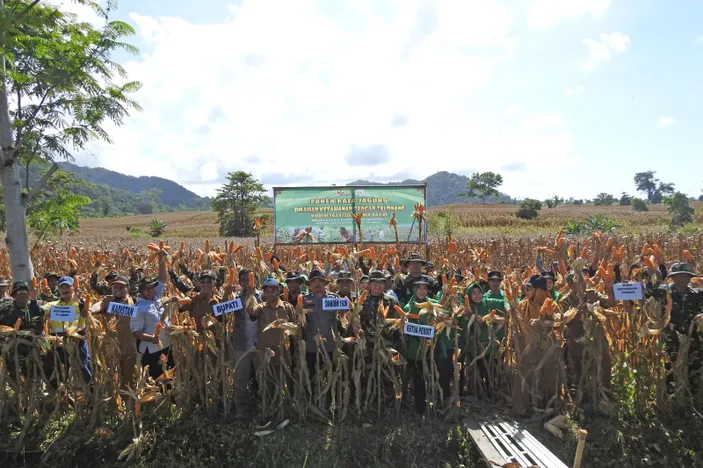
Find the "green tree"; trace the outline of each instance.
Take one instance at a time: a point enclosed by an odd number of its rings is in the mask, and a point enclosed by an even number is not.
[[[674,193],[674,184],[668,183],[664,183],[655,177],[655,171],[647,171],[639,173],[635,173],[634,180],[637,190],[646,194],[648,203],[653,204],[657,204],[662,203],[663,196]]]
[[[670,224],[672,228],[676,228],[693,221],[695,213],[695,210],[690,206],[688,197],[683,192],[675,192],[674,194],[668,197],[664,198],[663,202],[667,205],[668,211],[672,217]]]
[[[631,205],[632,201],[632,197],[628,194],[626,192],[622,192],[622,194],[619,200],[619,205],[622,206],[627,206]]]
[[[467,184],[466,191],[457,195],[464,197],[476,197],[480,198],[484,204],[489,196],[499,197],[501,193],[496,189],[501,186],[503,182],[503,179],[501,175],[493,172],[487,172],[481,173],[477,172],[472,174]]]
[[[103,125],[108,121],[120,125],[131,110],[139,110],[139,105],[128,97],[140,88],[140,83],[126,81],[126,70],[110,57],[118,50],[137,53],[136,48],[122,42],[122,38],[134,34],[134,30],[124,22],[108,21],[109,11],[115,7],[114,0],[109,0],[104,10],[93,0],[77,0],[81,4],[89,5],[105,19],[105,25],[98,30],[45,2],[22,0],[0,0],[0,106],[0,180],[3,190],[7,227],[6,238],[13,278],[28,281],[33,275],[26,228],[27,206],[42,188],[43,180],[26,192],[22,189],[20,168],[33,159],[71,159],[73,150],[85,150],[88,143],[96,140],[111,141]]]
[[[559,205],[564,203],[564,199],[559,197],[555,195],[553,198],[548,199],[544,202],[548,208],[554,208],[558,206]]]
[[[542,207],[542,203],[540,201],[528,198],[522,201],[516,213],[516,215],[518,218],[531,220],[537,217]]]
[[[617,200],[613,195],[606,193],[599,193],[593,201],[594,205],[599,206],[610,206],[614,204]]]
[[[261,205],[266,203],[268,199],[263,185],[250,174],[242,171],[227,174],[227,183],[217,190],[217,195],[212,202],[212,209],[218,213],[219,231],[221,235],[243,237],[252,235],[254,231],[253,226],[255,212]]]
[[[646,201],[642,199],[633,197],[631,200],[631,204],[633,211],[644,212],[650,211],[649,210]]]

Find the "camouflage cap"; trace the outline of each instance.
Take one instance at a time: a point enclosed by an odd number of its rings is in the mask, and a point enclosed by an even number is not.
[[[353,277],[351,272],[347,271],[342,271],[338,273],[337,278],[337,282],[344,281],[353,281]]]
[[[369,282],[385,282],[386,278],[382,270],[375,270],[375,271],[371,271],[369,274]]]
[[[29,291],[29,286],[27,282],[25,281],[14,282],[11,292],[11,295],[14,296],[18,291],[23,290]]]
[[[670,277],[683,274],[688,275],[692,277],[697,275],[693,266],[685,262],[678,262],[673,264],[669,273],[667,277]]]

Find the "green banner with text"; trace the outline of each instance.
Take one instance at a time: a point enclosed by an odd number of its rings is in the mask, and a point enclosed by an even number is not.
[[[418,226],[411,217],[415,204],[421,203],[426,206],[426,186],[367,186],[335,187],[318,187],[274,188],[274,225],[275,243],[280,244],[354,243],[359,241],[356,223],[350,214],[364,213],[361,219],[362,241],[366,243],[392,243],[396,241],[394,229],[389,223],[394,212],[397,220],[398,241],[418,243]],[[427,241],[427,226],[423,224],[423,242]]]

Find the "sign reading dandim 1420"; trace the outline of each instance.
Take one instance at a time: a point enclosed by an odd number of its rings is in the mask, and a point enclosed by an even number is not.
[[[418,227],[411,218],[415,205],[419,203],[426,205],[426,185],[413,186],[371,186],[274,188],[274,234],[276,244],[289,244],[354,243],[359,241],[356,223],[350,214],[364,213],[361,219],[362,237],[363,242],[384,243],[395,243],[395,232],[389,223],[394,212],[396,217],[399,242],[418,243]],[[427,242],[426,226],[423,226],[422,242]]]

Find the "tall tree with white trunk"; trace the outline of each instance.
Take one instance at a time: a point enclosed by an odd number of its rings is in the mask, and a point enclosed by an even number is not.
[[[90,6],[105,22],[97,28],[41,0],[0,0],[0,178],[5,202],[6,241],[11,263],[12,275],[15,280],[29,280],[33,275],[26,225],[26,207],[51,174],[35,186],[22,188],[21,168],[37,160],[73,159],[72,152],[84,150],[92,140],[111,141],[103,125],[108,122],[120,125],[131,110],[140,110],[138,104],[129,97],[141,87],[140,83],[128,81],[125,69],[110,58],[114,51],[123,50],[136,54],[138,49],[120,40],[135,33],[132,27],[123,22],[109,20],[110,13],[116,6],[115,0],[109,0],[104,8],[92,0],[75,0],[81,4]]]

